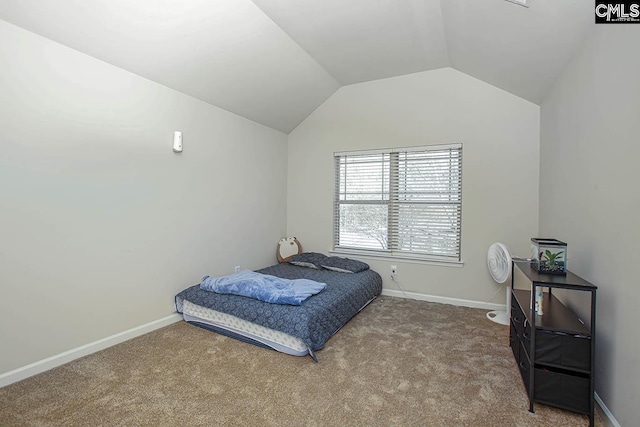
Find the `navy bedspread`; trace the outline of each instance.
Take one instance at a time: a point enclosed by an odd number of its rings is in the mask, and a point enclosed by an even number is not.
[[[313,352],[322,349],[326,341],[366,305],[366,304],[382,292],[382,280],[379,274],[371,270],[351,274],[300,267],[285,263],[258,270],[258,272],[290,279],[304,278],[328,284],[325,290],[307,300],[301,306],[271,304],[243,296],[219,294],[202,290],[196,285],[188,288],[176,295],[176,309],[182,313],[182,301],[187,300],[195,304],[232,315],[263,326],[300,338],[308,345],[311,355],[315,357]]]

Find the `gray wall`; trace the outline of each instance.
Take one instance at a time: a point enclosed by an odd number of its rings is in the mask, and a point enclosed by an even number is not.
[[[398,281],[410,292],[482,301],[497,289],[485,267],[486,248],[494,241],[505,241],[515,254],[528,255],[528,239],[536,234],[556,237],[569,242],[569,268],[600,286],[598,306],[597,392],[622,425],[633,425],[638,391],[640,337],[634,321],[639,294],[632,268],[640,233],[636,218],[639,207],[637,122],[640,115],[640,60],[637,55],[638,26],[599,26],[542,104],[542,108],[449,68],[343,87],[290,135],[288,149],[286,136],[0,21],[0,291],[0,374],[171,314],[173,295],[205,274],[225,274],[238,265],[253,269],[273,262],[275,242],[286,233],[299,237],[306,249],[327,252],[331,246],[333,171],[333,151],[458,142],[464,143],[462,268],[399,262]],[[171,152],[172,131],[183,130],[185,152],[177,156]],[[563,298],[578,311],[586,311],[585,300],[566,293]],[[390,261],[367,260],[378,271],[387,272]],[[385,289],[398,289],[385,275]],[[492,301],[502,303],[502,292]]]
[[[640,34],[638,25],[602,25],[597,27],[541,106],[540,229],[541,235],[556,237],[568,243],[569,269],[599,286],[597,304],[597,328],[596,391],[621,425],[637,425],[637,405],[640,400],[640,330],[637,326],[640,291],[636,269],[640,228],[637,217],[640,206],[640,183],[638,124],[640,117],[640,58],[637,53]],[[583,313],[587,310],[586,301],[572,293],[565,293],[564,298],[573,308]]]
[[[333,152],[338,151],[451,143],[463,143],[462,268],[391,260],[364,259],[383,275],[385,290],[398,290],[398,285],[389,279],[390,264],[398,265],[397,280],[406,292],[485,303],[500,288],[489,275],[486,265],[486,253],[491,243],[498,241],[506,243],[514,253],[525,255],[529,253],[528,239],[537,234],[538,219],[539,117],[538,106],[450,68],[436,70],[342,87],[289,135],[288,224],[288,234],[298,237],[305,249],[327,253],[332,247],[334,169]],[[505,295],[499,291],[491,301],[504,305]]]
[[[275,244],[286,232],[286,135],[199,101],[0,21],[0,276],[0,374],[171,314],[174,294],[188,285],[197,283],[203,274],[228,274],[236,264],[252,269],[275,262]],[[174,129],[184,132],[184,153],[177,155],[171,150]]]

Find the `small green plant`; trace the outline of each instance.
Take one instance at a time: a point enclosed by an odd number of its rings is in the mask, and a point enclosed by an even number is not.
[[[548,267],[551,268],[555,267],[556,263],[556,260],[560,258],[560,256],[565,252],[561,251],[556,253],[553,253],[549,250],[545,250],[544,255],[543,255],[547,262]]]

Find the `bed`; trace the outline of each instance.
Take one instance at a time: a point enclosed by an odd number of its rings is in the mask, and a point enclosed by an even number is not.
[[[199,285],[191,286],[175,296],[176,310],[181,313],[187,322],[243,341],[297,356],[311,355],[314,360],[318,360],[315,352],[323,348],[326,341],[380,294],[382,289],[382,280],[379,274],[369,269],[355,273],[346,273],[298,266],[287,263],[281,263],[257,271],[264,274],[290,279],[304,278],[327,284],[324,290],[308,299],[301,305],[273,304],[242,296],[221,294],[200,289]]]

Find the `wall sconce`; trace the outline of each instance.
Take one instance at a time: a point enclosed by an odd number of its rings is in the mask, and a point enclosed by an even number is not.
[[[176,153],[181,153],[183,148],[182,143],[182,132],[180,131],[176,131],[174,132],[173,145],[173,151]]]

